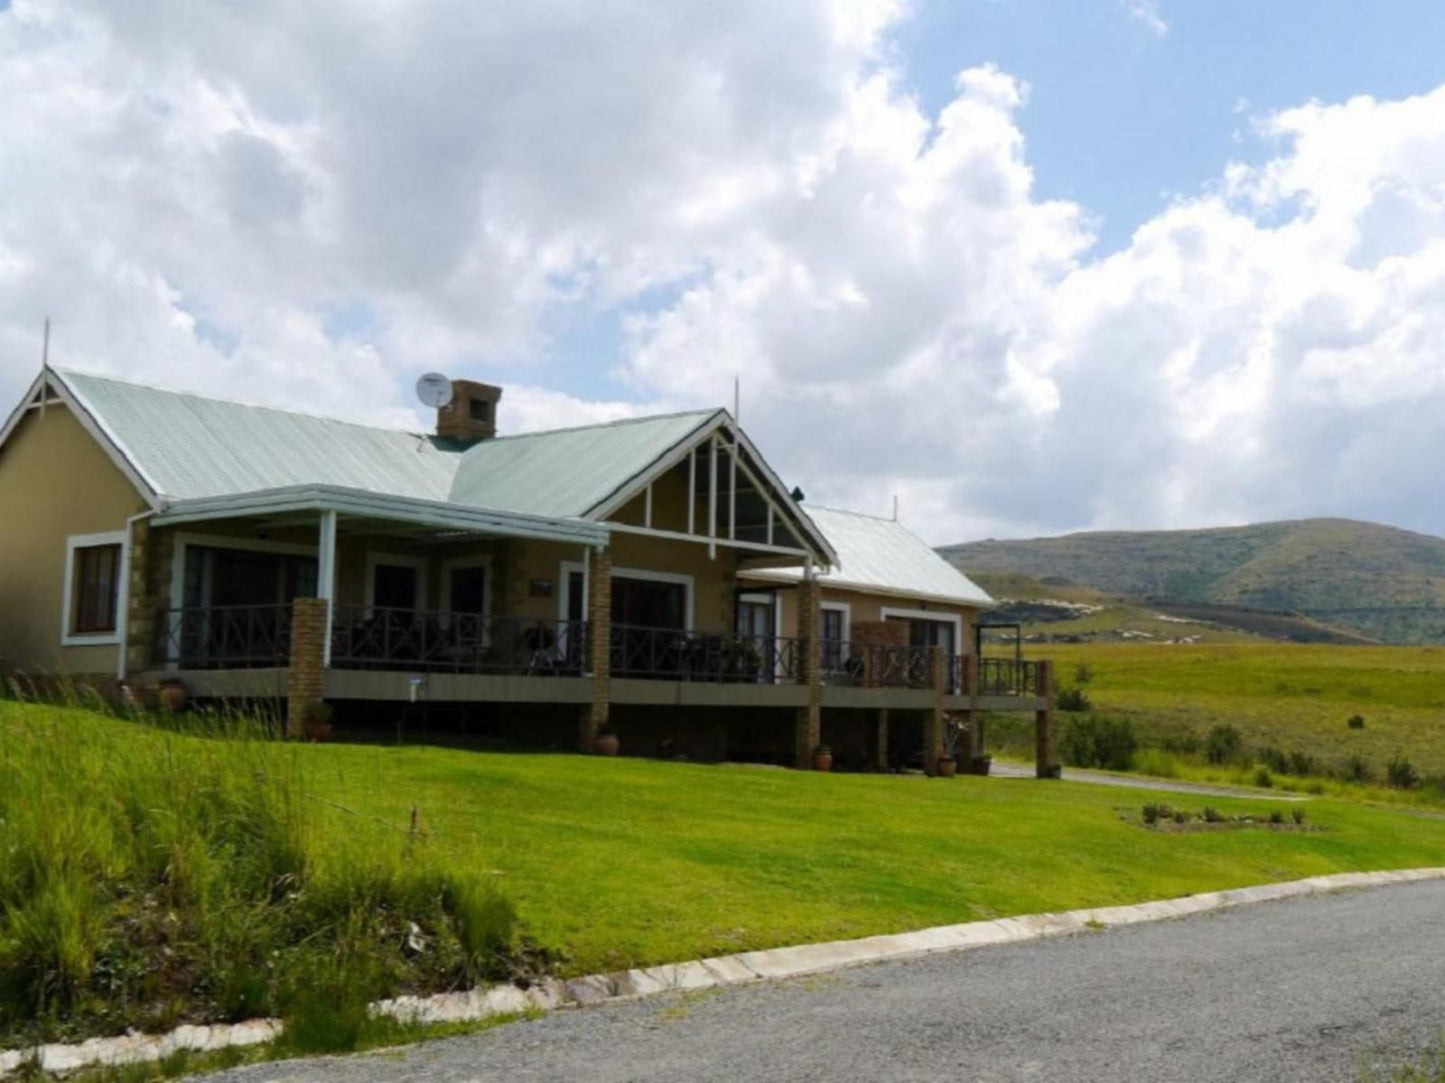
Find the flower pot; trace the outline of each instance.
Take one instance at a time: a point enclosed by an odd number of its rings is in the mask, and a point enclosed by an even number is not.
[[[161,705],[166,711],[177,712],[183,710],[188,702],[188,691],[183,682],[175,679],[161,681],[158,690],[158,697]]]
[[[979,755],[972,758],[969,765],[970,773],[975,775],[986,776],[990,773],[991,765],[991,756],[985,755]]]
[[[831,752],[820,752],[814,754],[813,763],[815,771],[830,772],[833,762],[833,757]]]
[[[606,756],[617,756],[620,746],[619,737],[615,734],[600,734],[595,738],[593,747],[596,754]]]
[[[944,778],[951,778],[955,776],[957,769],[957,760],[951,757],[941,757],[938,763],[938,776]]]
[[[325,720],[309,720],[303,724],[303,735],[306,740],[315,742],[328,740],[331,736],[333,731],[333,723],[329,719]]]

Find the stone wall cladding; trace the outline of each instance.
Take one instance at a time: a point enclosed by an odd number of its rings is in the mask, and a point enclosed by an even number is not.
[[[293,601],[293,617],[289,667],[287,679],[287,705],[286,728],[287,736],[298,737],[302,735],[307,716],[311,709],[322,702],[324,689],[324,648],[328,630],[329,605],[324,599],[298,598]]]
[[[811,768],[814,751],[821,739],[821,591],[817,580],[803,580],[797,588],[798,617],[796,633],[799,642],[799,681],[809,689],[808,705],[798,708],[795,730],[795,764],[800,769]]]
[[[592,750],[598,731],[610,718],[610,684],[612,585],[612,561],[610,552],[605,549],[592,549],[588,556],[588,658],[592,681],[591,703],[583,708],[579,729],[579,746],[583,752]]]

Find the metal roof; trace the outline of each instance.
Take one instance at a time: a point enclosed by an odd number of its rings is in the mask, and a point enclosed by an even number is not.
[[[841,568],[820,574],[819,581],[827,586],[956,604],[984,606],[993,603],[990,596],[899,522],[859,513],[809,506],[808,514],[839,555]],[[802,579],[802,567],[749,571],[747,577],[767,580],[794,581]]]
[[[432,437],[157,389],[79,372],[57,370],[57,375],[159,495],[171,499],[197,499],[301,485],[327,485],[441,501],[447,500],[458,456]]]
[[[662,456],[699,433],[725,414],[716,409],[617,421],[598,425],[495,438],[470,447],[462,456],[448,498],[457,503],[550,515],[581,516],[591,514],[609,497],[645,473]]]

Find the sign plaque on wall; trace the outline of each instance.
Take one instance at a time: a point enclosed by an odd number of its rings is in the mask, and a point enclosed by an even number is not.
[[[552,579],[542,578],[534,578],[529,581],[529,596],[535,598],[543,598],[552,597],[554,592],[554,583]]]

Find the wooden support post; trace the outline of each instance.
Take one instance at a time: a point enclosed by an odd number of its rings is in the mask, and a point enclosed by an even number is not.
[[[923,762],[925,773],[930,776],[938,774],[938,764],[943,751],[944,729],[946,722],[944,707],[946,688],[945,655],[941,648],[933,647],[929,649],[931,684],[934,695],[934,705],[925,712],[923,731]]]
[[[1053,711],[1054,697],[1052,661],[1041,661],[1037,663],[1038,669],[1038,695],[1044,702],[1044,707],[1036,712],[1036,777],[1041,778],[1057,778],[1060,774],[1054,751],[1054,715]]]
[[[815,576],[812,560],[805,565],[805,577],[799,585],[797,597],[798,678],[808,689],[808,704],[798,708],[795,726],[795,763],[798,769],[810,769],[814,751],[821,739],[821,645],[819,641],[821,623],[820,588]]]
[[[588,666],[592,682],[591,702],[582,706],[579,724],[579,749],[585,753],[593,750],[599,729],[610,720],[610,688],[612,573],[610,552],[605,549],[591,549],[588,554],[586,581],[587,597],[587,644]]]
[[[889,709],[885,707],[877,709],[876,716],[876,738],[874,764],[875,770],[886,771],[890,769],[889,748]]]

